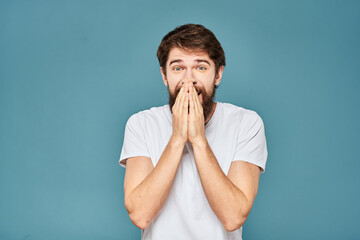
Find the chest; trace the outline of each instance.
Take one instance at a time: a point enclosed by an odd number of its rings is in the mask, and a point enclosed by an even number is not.
[[[205,132],[207,140],[220,166],[225,174],[227,173],[235,153],[238,134],[237,135],[238,130],[236,125],[229,122],[229,123],[224,122],[223,124],[212,125],[205,128]],[[147,147],[154,165],[156,165],[169,141],[173,131],[172,126],[170,121],[166,121],[162,122],[155,122],[146,126],[146,135],[145,139]],[[191,144],[188,141],[184,148],[182,161],[186,167],[196,168],[194,156]],[[185,163],[189,161],[189,165]]]

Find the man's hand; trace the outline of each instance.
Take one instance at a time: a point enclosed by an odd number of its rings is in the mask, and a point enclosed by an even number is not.
[[[172,113],[173,133],[173,137],[178,140],[182,143],[185,144],[188,139],[187,133],[188,131],[187,121],[188,117],[188,105],[189,107],[188,98],[188,84],[184,83],[180,90],[178,95],[172,108]]]
[[[187,139],[191,144],[201,143],[206,141],[204,122],[203,108],[199,100],[195,87],[191,81],[185,81],[179,92],[174,105],[172,109],[173,127],[173,136],[177,139],[182,143],[186,143]]]
[[[192,82],[190,82],[189,87],[189,99],[190,97],[189,105],[188,126],[188,138],[189,142],[193,145],[198,143],[202,143],[206,141],[204,122],[203,108],[199,100],[198,95],[194,86]]]

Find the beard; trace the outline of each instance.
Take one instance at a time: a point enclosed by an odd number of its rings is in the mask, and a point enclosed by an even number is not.
[[[215,91],[216,91],[215,87],[215,83],[210,94],[207,94],[205,90],[205,89],[200,88],[195,86],[195,88],[197,92],[201,91],[202,99],[202,105],[203,109],[204,121],[206,121],[208,117],[211,113],[214,105]],[[172,108],[175,103],[176,99],[181,88],[181,87],[177,89],[176,89],[174,94],[172,94],[168,87],[169,99],[169,103],[171,114],[172,112]]]

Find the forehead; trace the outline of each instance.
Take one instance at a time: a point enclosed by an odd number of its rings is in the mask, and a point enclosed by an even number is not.
[[[178,48],[172,48],[169,53],[167,64],[174,60],[181,60],[185,62],[189,61],[190,62],[198,60],[206,60],[210,62],[212,64],[214,64],[212,60],[211,60],[209,56],[206,52],[192,51],[185,51],[184,49]]]

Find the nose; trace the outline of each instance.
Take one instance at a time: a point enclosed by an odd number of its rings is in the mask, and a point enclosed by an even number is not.
[[[182,84],[186,84],[184,83],[188,82],[190,83],[191,81],[194,85],[196,82],[196,80],[191,69],[187,69],[185,72],[184,76],[183,77]]]

